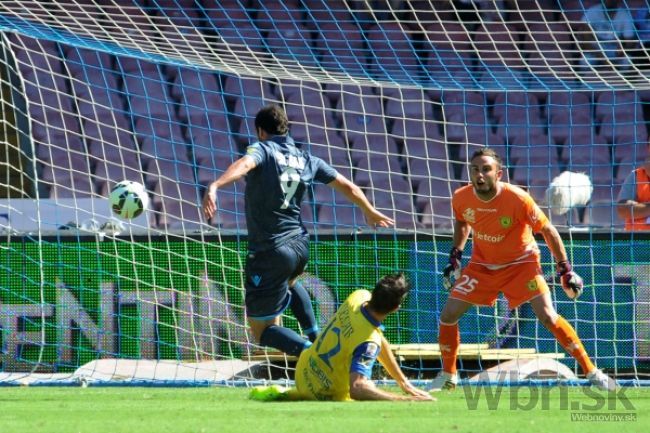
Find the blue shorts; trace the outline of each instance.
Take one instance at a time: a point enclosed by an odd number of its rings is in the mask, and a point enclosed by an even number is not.
[[[248,317],[259,320],[269,320],[281,314],[289,305],[291,298],[289,291],[289,281],[300,275],[306,267],[309,257],[309,240],[308,236],[301,235],[274,249],[256,252],[250,251],[247,256],[245,272],[245,304]]]

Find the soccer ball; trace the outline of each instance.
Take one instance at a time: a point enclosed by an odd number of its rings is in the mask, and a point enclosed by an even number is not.
[[[112,189],[109,196],[112,211],[118,216],[124,219],[130,219],[135,218],[142,214],[149,206],[149,197],[143,185],[137,182],[125,180],[117,183]]]

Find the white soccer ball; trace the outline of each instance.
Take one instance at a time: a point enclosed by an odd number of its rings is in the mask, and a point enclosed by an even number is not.
[[[136,218],[149,208],[149,196],[144,186],[137,182],[125,180],[117,183],[112,189],[109,196],[112,211],[118,216],[124,219],[129,219]]]
[[[561,215],[566,213],[571,209],[577,206],[583,206],[587,204],[591,198],[593,187],[590,177],[583,173],[578,173],[569,171],[565,171],[553,179],[546,191],[546,201],[552,212],[557,215]]]

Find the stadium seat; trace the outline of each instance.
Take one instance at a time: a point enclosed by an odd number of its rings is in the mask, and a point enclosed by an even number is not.
[[[623,221],[619,219],[617,214],[615,200],[608,199],[600,200],[592,199],[592,200],[587,207],[583,219],[584,224],[594,227],[600,227],[609,229],[616,228],[623,228]]]
[[[355,21],[349,11],[349,6],[345,0],[303,0],[302,2],[311,21],[316,25],[323,23],[349,24]]]
[[[451,177],[444,179],[442,173],[436,177],[424,178],[419,182],[415,195],[415,204],[418,209],[425,209],[430,202],[441,201],[450,201],[454,191],[461,185],[454,181],[450,181]]]
[[[552,21],[525,22],[524,41],[523,48],[524,52],[529,53],[525,61],[530,71],[541,84],[549,83],[549,79],[563,79],[572,75],[571,66],[574,62],[572,54],[575,50],[574,41],[571,35],[571,31],[566,23]],[[522,6],[519,11],[522,15],[526,14]],[[548,12],[537,10],[541,13]],[[564,87],[554,86],[560,89]]]
[[[282,28],[286,28],[287,25],[304,25],[303,18],[303,12],[300,0],[288,0],[284,1],[274,0],[252,0],[251,8],[256,11],[255,22],[260,29],[266,31]]]
[[[377,78],[406,83],[412,83],[424,74],[420,67],[420,61],[409,36],[402,25],[395,22],[382,22],[365,29],[369,51],[370,63],[370,70]]]
[[[408,178],[417,190],[418,194],[432,192],[428,189],[422,190],[419,186],[424,184],[425,189],[430,180],[438,179],[445,180],[454,179],[453,171],[446,159],[433,159],[411,158],[408,161],[409,174]]]
[[[163,37],[173,40],[180,33],[188,33],[191,29],[200,28],[203,15],[201,10],[201,6],[197,4],[194,0],[155,0],[152,5],[151,9],[155,9],[156,16],[167,19],[171,25],[166,25],[162,28]]]
[[[172,230],[175,229],[182,229],[187,231],[198,230],[204,227],[204,217],[202,214],[202,210],[198,203],[194,201],[178,200],[168,200],[163,198],[157,213],[157,228]]]
[[[617,200],[618,190],[614,184],[600,185],[605,183],[603,182],[598,182],[593,186],[593,190],[591,198],[591,202],[599,201],[603,201],[616,202]]]
[[[403,142],[403,153],[408,165],[411,160],[423,159],[428,160],[448,160],[450,157],[447,146],[442,138],[428,139],[409,139]]]
[[[313,68],[318,67],[318,61],[316,55],[311,46],[310,31],[305,27],[296,22],[291,22],[287,23],[276,23],[275,28],[267,29],[265,43],[267,50],[281,62],[287,61],[293,63],[297,63],[303,66]]]
[[[650,152],[650,145],[646,142],[629,141],[620,143],[615,142],[612,146],[612,158],[615,163],[621,163],[625,162],[630,163],[640,163]]]
[[[548,93],[546,110],[549,119],[556,118],[560,120],[564,119],[568,123],[576,123],[571,121],[572,117],[591,117],[592,106],[589,94],[579,91],[556,91]]]
[[[184,140],[184,136],[182,131],[180,122],[178,120],[171,118],[160,118],[145,116],[137,116],[132,118],[134,123],[133,129],[139,140],[143,141],[148,138],[153,137],[171,138],[179,142]]]
[[[98,194],[107,197],[112,187],[118,182],[122,180],[130,180],[145,185],[142,169],[139,162],[116,159],[101,159],[96,161],[92,177]]]
[[[358,149],[372,149],[373,143],[385,141],[387,130],[383,114],[382,103],[378,96],[364,91],[360,91],[358,87],[352,86],[342,88],[341,97],[336,107],[336,113],[340,115],[340,119],[342,123],[343,135],[349,144]]]
[[[210,71],[210,72],[187,68],[178,67],[180,68],[173,68],[176,72],[172,81],[170,93],[172,97],[179,101],[185,100],[185,103],[197,103],[197,105],[203,105],[192,98],[184,98],[188,91],[193,96],[197,96],[196,92],[206,92],[205,100],[210,99],[215,96],[220,94],[221,88],[218,75]],[[171,68],[167,68],[168,74]]]
[[[422,212],[421,223],[424,227],[429,227],[446,232],[453,230],[453,213],[451,207],[451,200],[432,200],[427,203]]]
[[[594,166],[611,166],[612,162],[611,155],[612,151],[612,147],[605,138],[599,135],[587,134],[579,134],[580,130],[576,130],[574,134],[569,136],[564,146],[560,146],[562,160],[566,163],[569,168],[575,168],[579,172],[581,167],[596,165]]]
[[[365,77],[368,73],[366,69],[368,61],[363,35],[358,26],[350,20],[346,21],[319,21],[315,19],[315,26],[317,30],[314,45],[315,52],[320,57],[320,65],[325,69],[330,71],[347,73],[353,76]],[[341,10],[337,13],[349,15],[346,10]],[[311,14],[318,15],[317,11],[311,10]]]
[[[175,112],[175,103],[169,94],[166,82],[162,81],[164,78],[159,71],[150,71],[150,75],[126,75],[124,78],[124,90],[128,99],[130,111],[135,115],[146,116],[165,116],[173,119]]]
[[[36,39],[15,33],[9,33],[8,37],[14,51],[19,69],[21,74],[29,78],[40,71],[46,73],[50,72],[58,75],[62,73],[63,69],[59,47],[55,42],[48,40]]]
[[[154,63],[127,56],[118,56],[115,60],[115,68],[117,72],[122,74],[126,77],[134,78],[140,76],[140,77],[160,73],[159,67]],[[144,28],[149,27],[147,23]]]
[[[532,195],[538,200],[544,198],[544,192],[550,183],[561,171],[559,166],[540,165],[531,166],[519,165],[515,168],[513,175],[513,183],[529,189]]]
[[[429,136],[431,138],[439,138],[440,136],[438,128],[439,124],[435,123],[433,108],[434,104],[429,98],[428,94],[420,90],[415,91],[401,91],[397,92],[386,102],[385,113],[391,126],[391,132],[401,140],[413,137],[417,137],[421,138]]]
[[[290,80],[284,80],[279,82],[275,93],[284,100],[286,110],[302,106],[306,108],[319,109],[323,109],[329,106],[327,99],[323,94],[321,86],[317,83],[305,82]]]
[[[148,161],[146,168],[145,177],[146,182],[149,187],[153,187],[162,179],[169,179],[185,183],[194,183],[195,180],[193,167],[190,163],[182,161],[155,158]]]
[[[352,231],[353,228],[361,227],[362,228],[366,226],[365,218],[362,212],[355,205],[340,205],[335,207],[327,204],[320,204],[318,212],[318,221],[316,227],[317,230],[330,230],[334,229],[341,230],[348,230]]]
[[[176,140],[170,137],[163,137],[149,136],[144,139],[140,148],[141,152],[140,156],[142,161],[146,164],[152,159],[160,158],[163,159],[189,162],[188,152],[188,148],[185,142]]]
[[[114,57],[105,52],[70,46],[67,46],[65,53],[65,63],[73,76],[83,77],[87,74],[91,76],[93,71],[97,71],[104,75],[112,72]]]
[[[55,182],[50,185],[49,198],[53,199],[72,198],[89,198],[94,196],[93,186],[88,178],[81,178],[77,177],[72,179],[71,181],[61,180],[58,178]]]
[[[436,19],[429,22],[422,22],[424,39],[424,51],[427,55],[425,61],[426,75],[439,84],[441,88],[460,87],[467,86],[473,83],[473,77],[471,72],[473,68],[473,53],[470,35],[461,24],[453,20],[445,21],[440,21]]]
[[[352,178],[352,171],[353,163],[349,152],[343,141],[339,136],[332,132],[327,135],[332,137],[326,141],[317,144],[312,142],[307,149],[314,155],[322,159],[337,169],[343,175],[350,179]]]
[[[536,165],[547,165],[557,167],[561,166],[563,162],[560,158],[559,153],[559,147],[553,144],[549,144],[547,137],[542,135],[542,136],[531,137],[518,139],[513,141],[509,147],[511,161],[515,163],[519,166]]]
[[[400,162],[395,154],[371,154],[364,158],[359,159],[354,178],[356,183],[361,186],[372,186],[377,182],[391,178],[399,177],[403,179],[404,174],[402,170]]]
[[[522,52],[517,45],[519,41],[519,34],[514,26],[508,26],[508,24],[502,21],[483,21],[473,32],[474,47],[480,63],[487,68],[509,68],[522,70],[525,66],[525,62],[522,55]]]

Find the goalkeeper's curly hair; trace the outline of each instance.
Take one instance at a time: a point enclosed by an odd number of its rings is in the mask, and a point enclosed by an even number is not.
[[[381,314],[387,314],[396,310],[405,298],[410,289],[410,283],[402,273],[386,275],[377,282],[368,305],[374,311]]]

